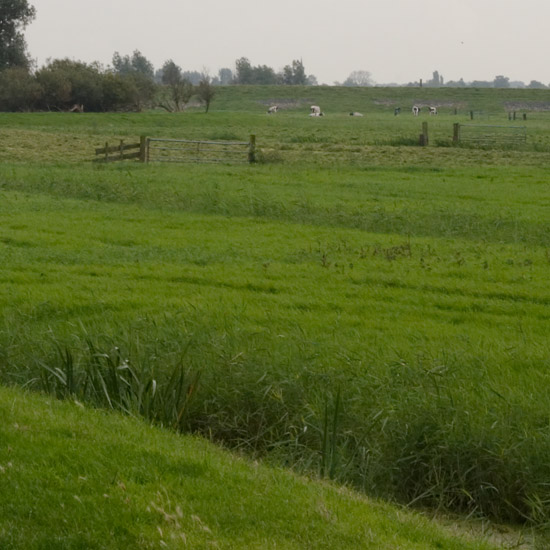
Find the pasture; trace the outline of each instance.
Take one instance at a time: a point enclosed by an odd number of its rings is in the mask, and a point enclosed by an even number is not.
[[[458,91],[430,118],[430,147],[415,147],[421,123],[406,110],[407,94],[451,94],[450,90],[332,90],[298,89],[277,115],[265,115],[266,105],[284,93],[278,89],[232,89],[221,92],[210,113],[76,114],[0,114],[0,259],[0,380],[123,410],[184,431],[193,431],[263,459],[352,485],[369,494],[412,504],[544,525],[550,520],[550,442],[547,333],[550,299],[546,278],[550,264],[549,193],[547,171],[550,118],[546,111],[530,111],[526,122],[528,139],[523,150],[450,148],[453,121],[465,121],[479,103],[490,123],[503,123],[512,100],[540,107],[545,98],[536,90],[514,99],[511,90]],[[242,140],[255,133],[262,157],[256,165],[92,164],[93,150],[107,140],[141,136]],[[301,106],[312,99],[328,114],[311,120]],[[392,107],[399,100],[404,112],[395,118]],[[365,113],[363,118],[348,117],[352,109]]]

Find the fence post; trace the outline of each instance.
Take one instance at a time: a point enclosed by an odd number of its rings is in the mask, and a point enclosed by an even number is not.
[[[145,135],[141,135],[140,138],[140,147],[139,160],[142,164],[143,163],[147,162],[148,158],[147,151],[147,139]]]
[[[470,119],[473,120],[474,120],[474,111],[470,111]]]
[[[427,146],[429,142],[428,133],[428,123],[423,121],[422,126],[422,134],[420,134],[419,143],[422,146]]]
[[[453,126],[453,144],[458,144],[460,140],[460,124],[458,123],[454,123]]]
[[[119,155],[121,161],[123,158],[124,144],[124,140],[120,140],[119,149]]]
[[[254,135],[250,135],[249,147],[248,158],[249,163],[253,163],[256,162],[256,136]]]

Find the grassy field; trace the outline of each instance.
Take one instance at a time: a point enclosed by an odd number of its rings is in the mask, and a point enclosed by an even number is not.
[[[210,113],[89,115],[43,114],[0,114],[0,256],[0,379],[136,414],[168,427],[197,432],[257,457],[353,485],[367,493],[402,502],[545,526],[550,518],[550,438],[548,384],[548,270],[550,262],[549,191],[546,174],[549,122],[544,91],[268,89],[222,90]],[[145,135],[182,138],[243,139],[255,133],[264,161],[256,165],[92,165],[93,149],[106,141]],[[477,150],[448,147],[454,120],[466,121],[471,109],[495,124],[504,122],[511,104],[526,108],[528,141],[523,150]],[[440,105],[439,117],[413,119],[404,107],[423,101]],[[429,120],[432,147],[403,146],[418,137],[421,120]],[[307,118],[307,105],[315,99],[328,115],[318,119]],[[266,116],[264,106],[275,99],[286,107],[275,116]],[[364,118],[348,117],[348,110],[362,110]],[[403,115],[393,117],[393,104],[403,106]]]
[[[326,483],[315,483],[278,469],[268,468],[228,454],[200,439],[148,427],[142,422],[88,409],[78,402],[61,403],[0,387],[0,546],[3,550],[74,549],[218,548],[227,550],[276,548],[295,549],[441,549],[489,550],[500,547],[496,540],[510,544],[518,541],[517,535],[497,536],[497,532],[473,535],[462,525],[453,528],[397,508],[374,501]]]

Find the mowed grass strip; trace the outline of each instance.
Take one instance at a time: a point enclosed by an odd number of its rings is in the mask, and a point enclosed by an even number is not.
[[[97,304],[100,319],[106,307],[129,320],[138,316],[172,313],[192,307],[207,310],[223,303],[222,314],[240,310],[244,327],[264,326],[268,317],[271,325],[289,333],[293,325],[300,325],[315,338],[326,339],[325,328],[338,318],[343,331],[337,335],[342,347],[357,350],[386,333],[394,333],[386,345],[385,361],[397,351],[408,355],[416,346],[409,336],[416,333],[440,349],[453,349],[452,343],[460,335],[476,342],[489,335],[499,342],[505,334],[509,347],[522,346],[525,339],[541,338],[550,301],[544,278],[549,261],[544,247],[522,244],[495,244],[460,240],[415,238],[288,222],[280,223],[263,219],[192,215],[175,211],[158,211],[91,201],[62,200],[9,192],[4,194],[0,240],[3,257],[3,291],[5,311],[31,312],[40,304],[47,304],[52,317],[45,322],[72,320],[66,311],[85,307],[90,313]],[[520,325],[529,336],[517,332]],[[364,333],[358,344],[356,333]]]
[[[165,430],[153,429],[140,421],[85,408],[82,404],[71,402],[62,403],[12,389],[0,388],[0,545],[3,549],[80,548],[94,549],[145,548],[204,548],[243,549],[281,547],[290,549],[325,548],[481,549],[497,548],[484,539],[475,538],[455,528],[454,532],[422,517],[359,496],[347,490],[307,480],[278,469],[271,469],[233,456],[198,438],[178,436]]]

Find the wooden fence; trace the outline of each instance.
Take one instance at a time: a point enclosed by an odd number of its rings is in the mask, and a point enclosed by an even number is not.
[[[475,146],[512,146],[525,144],[527,139],[526,126],[508,126],[463,124],[455,123],[453,129],[453,143],[457,145],[464,144]]]
[[[117,161],[137,159],[141,162],[146,162],[146,137],[141,135],[140,142],[136,143],[126,143],[121,139],[118,145],[110,145],[106,142],[104,147],[95,149],[96,159],[97,162],[112,162]]]
[[[140,137],[140,142],[126,144],[122,139],[118,145],[110,146],[107,142],[104,147],[96,149],[96,162],[109,162],[136,159],[141,162],[204,163],[252,163],[256,161],[256,140],[255,135],[251,135],[248,142],[228,141],[189,140]]]

